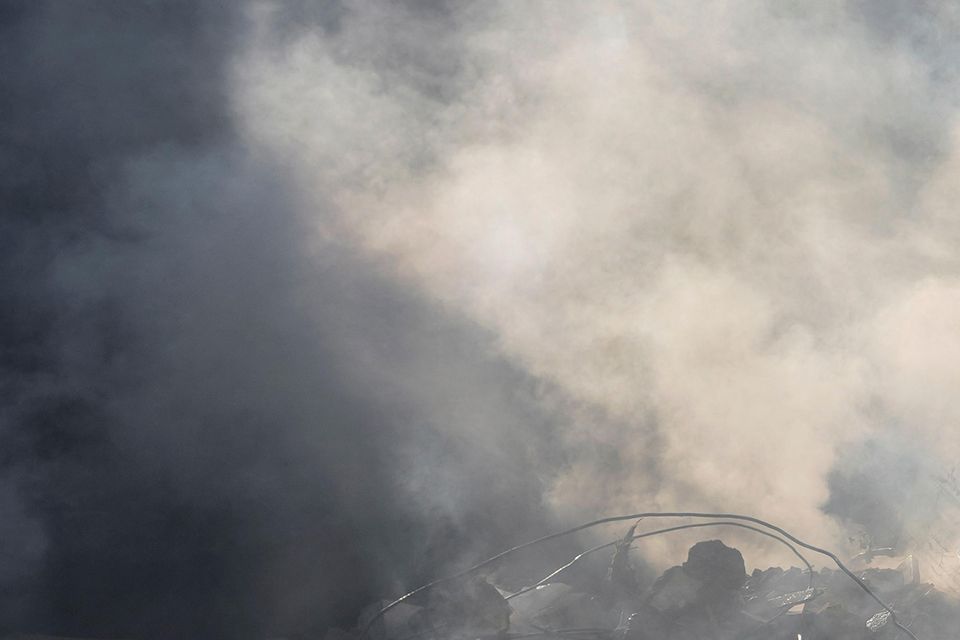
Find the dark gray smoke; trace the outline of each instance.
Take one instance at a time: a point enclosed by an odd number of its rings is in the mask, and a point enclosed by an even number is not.
[[[537,459],[549,454],[547,417],[534,401],[536,389],[527,378],[496,359],[485,333],[392,283],[388,272],[334,245],[315,242],[275,160],[257,157],[237,137],[226,92],[227,64],[246,28],[243,3],[3,3],[0,18],[0,202],[0,604],[0,630],[108,637],[241,638],[314,631],[354,621],[361,606],[475,554],[488,552],[546,526]],[[333,6],[289,4],[285,27],[335,32],[340,10]],[[469,439],[472,428],[485,433],[482,442]]]

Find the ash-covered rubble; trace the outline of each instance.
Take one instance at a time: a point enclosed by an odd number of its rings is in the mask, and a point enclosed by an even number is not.
[[[642,585],[628,555],[634,528],[621,541],[595,549],[611,548],[606,578],[587,589],[557,570],[550,580],[532,581],[526,588],[509,590],[495,584],[495,574],[466,576],[439,585],[382,613],[387,602],[371,604],[354,631],[332,630],[326,640],[367,639],[371,640],[510,639],[545,637],[584,640],[595,638],[618,640],[880,640],[914,636],[922,640],[950,640],[960,637],[960,607],[956,601],[920,579],[917,565],[908,559],[897,569],[869,568],[855,572],[862,585],[840,570],[801,568],[755,570],[748,576],[741,552],[715,539],[693,544],[684,563],[669,568],[651,584]],[[877,597],[894,610],[897,621],[910,631],[898,630]]]

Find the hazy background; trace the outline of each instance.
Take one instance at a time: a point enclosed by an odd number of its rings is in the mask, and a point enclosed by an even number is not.
[[[562,524],[622,510],[722,509],[759,515],[823,544],[854,552],[850,539],[866,531],[882,544],[906,546],[934,519],[937,481],[960,454],[960,216],[960,141],[955,133],[959,12],[950,3],[834,2],[369,2],[2,3],[0,11],[0,446],[0,629],[115,637],[267,637],[351,624],[363,604]],[[771,545],[736,537],[751,564],[788,561]],[[645,543],[656,563],[680,559],[685,539]]]

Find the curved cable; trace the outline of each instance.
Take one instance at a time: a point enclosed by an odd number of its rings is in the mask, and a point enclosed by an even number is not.
[[[701,518],[739,520],[756,524],[776,532],[797,545],[831,559],[839,569],[855,582],[859,587],[886,611],[890,614],[890,622],[913,640],[919,640],[916,635],[898,621],[892,608],[885,603],[832,552],[808,543],[794,536],[783,529],[759,518],[737,514],[693,512],[643,512],[632,514],[611,516],[591,521],[572,528],[546,535],[510,548],[483,561],[450,576],[431,581],[411,591],[390,603],[374,614],[361,631],[361,636],[366,636],[373,623],[390,610],[411,597],[438,585],[473,573],[523,549],[545,542],[604,524],[648,518]]]
[[[653,536],[682,530],[718,526],[731,526],[746,529],[771,538],[786,546],[807,566],[810,577],[810,587],[813,587],[813,568],[811,563],[792,545],[781,537],[761,529],[740,523],[719,521],[715,522],[687,524],[636,534],[630,538],[630,541]],[[548,583],[551,579],[572,566],[585,556],[615,545],[622,541],[618,539],[613,541],[590,548],[574,557],[571,561],[557,569],[535,584],[526,587],[506,597],[506,601],[524,594]]]

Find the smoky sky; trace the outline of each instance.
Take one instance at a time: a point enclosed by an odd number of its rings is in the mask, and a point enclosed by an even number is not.
[[[264,2],[4,2],[0,11],[0,631],[143,638],[308,637],[353,624],[364,605],[560,525],[624,510],[738,510],[773,520],[822,544],[843,547],[861,534],[906,550],[937,517],[929,486],[959,453],[960,241],[956,59],[960,18],[950,3],[785,2]],[[655,568],[680,557],[688,541],[652,540],[640,550]],[[780,561],[775,546],[736,537],[750,564]]]
[[[487,331],[391,281],[389,269],[334,243],[314,245],[281,163],[241,143],[228,95],[228,66],[248,28],[242,3],[4,3],[2,10],[0,114],[3,218],[0,223],[2,380],[0,458],[0,630],[100,637],[215,638],[322,632],[329,624],[352,625],[362,606],[456,564],[548,527],[539,461],[553,455],[547,413],[536,404],[537,384],[497,356]],[[336,32],[340,9],[330,4],[290,3],[275,35]],[[470,441],[445,428],[455,421],[496,435],[497,446]]]
[[[238,127],[246,143],[283,161],[295,190],[309,207],[334,203],[332,214],[308,216],[313,229],[387,265],[401,285],[462,314],[490,332],[504,359],[546,386],[539,405],[559,409],[553,420],[564,460],[545,485],[552,510],[568,521],[645,506],[752,511],[847,552],[859,529],[873,529],[876,539],[922,538],[930,523],[929,483],[957,454],[960,292],[955,204],[960,163],[955,59],[960,21],[950,2],[923,2],[904,12],[891,3],[846,2],[774,3],[745,0],[724,2],[467,3],[428,13],[400,5],[361,4],[340,15],[335,32],[281,31],[283,4],[264,3],[251,18],[253,29],[230,74]],[[681,553],[687,541],[649,540],[647,558],[656,563]],[[736,541],[754,561],[775,561],[767,544],[745,539]],[[955,525],[937,536],[960,541]]]

